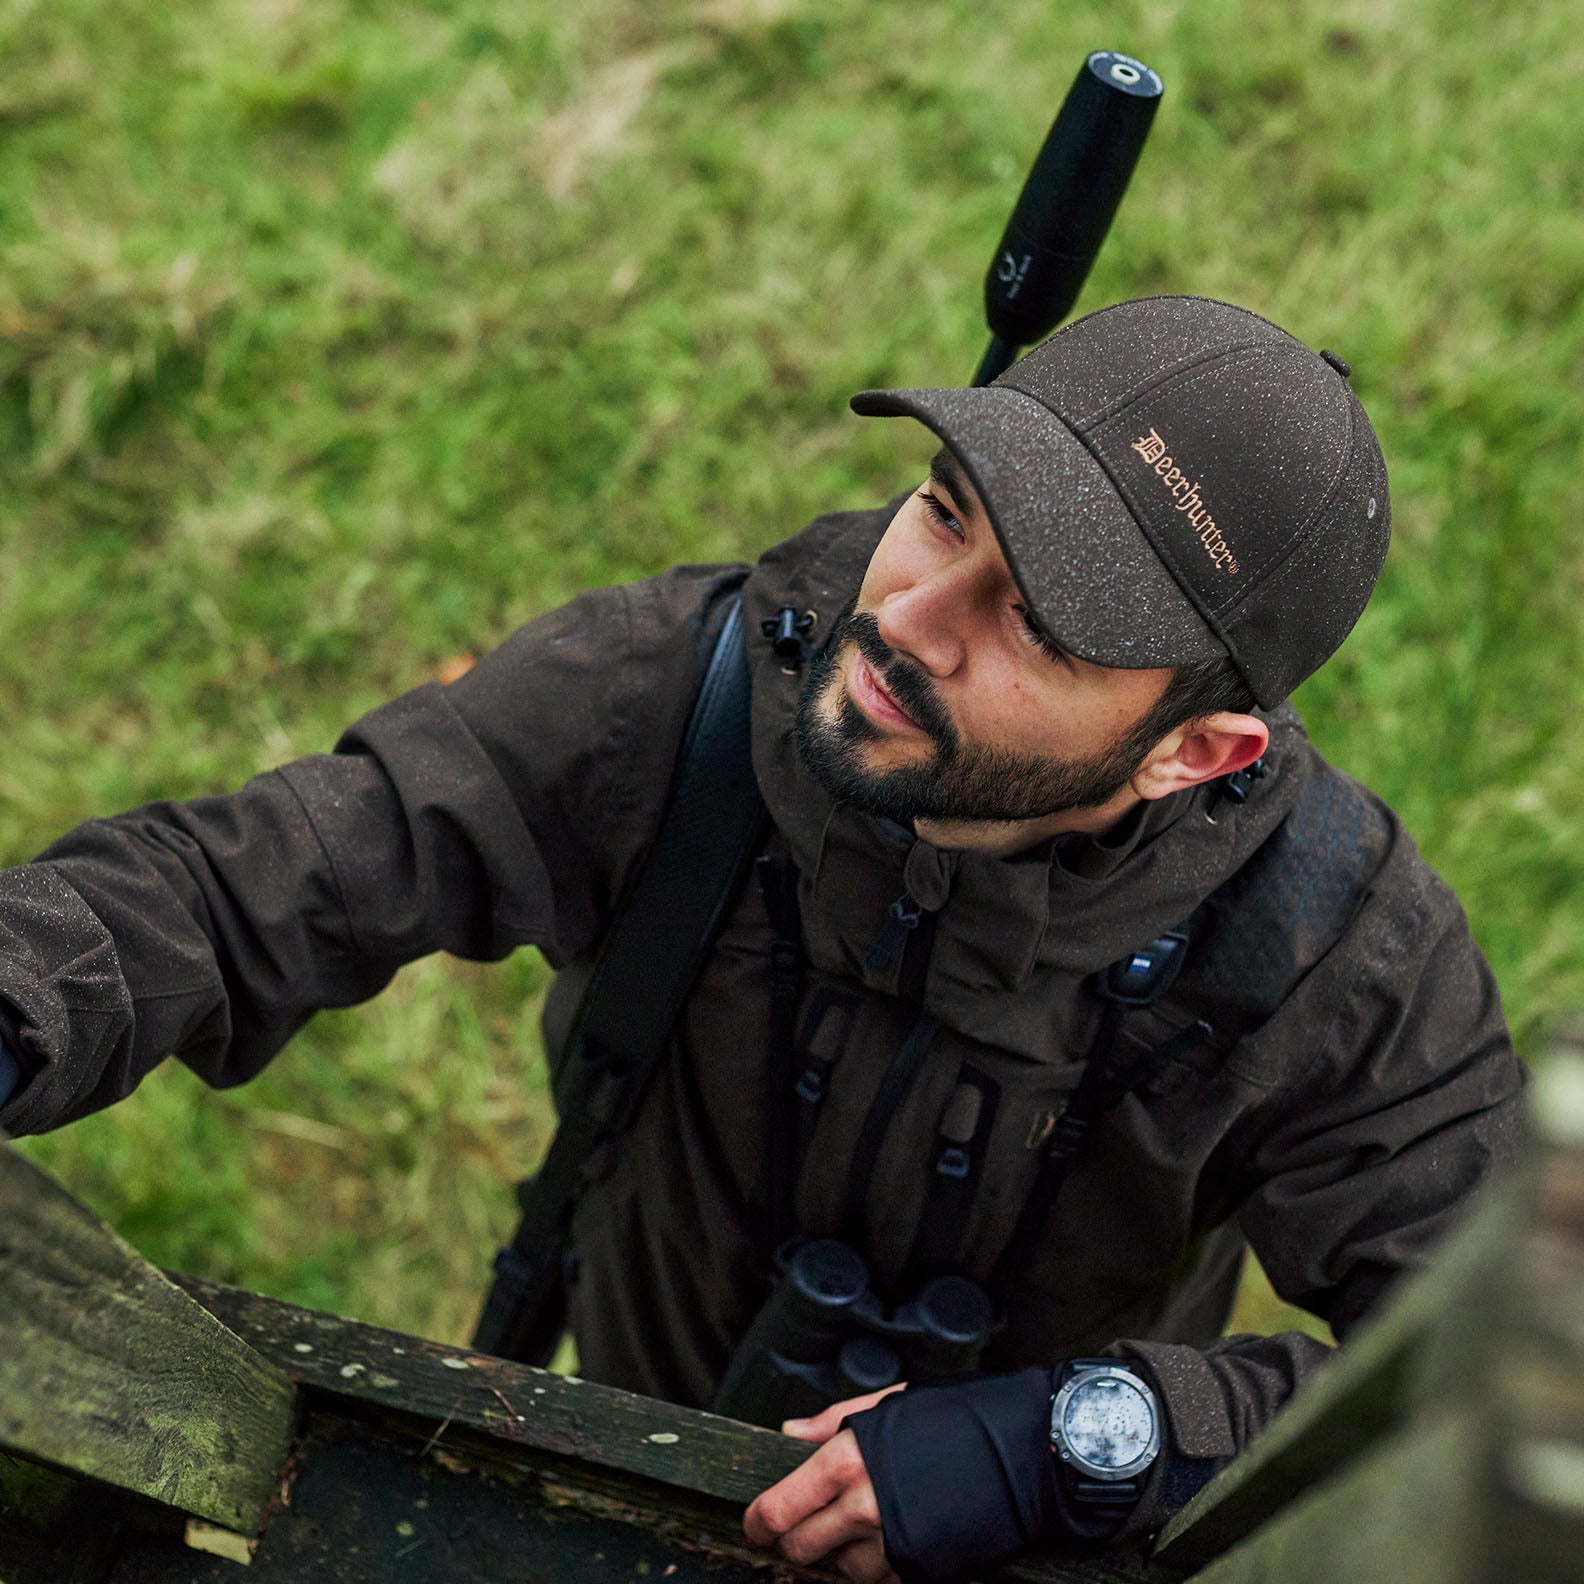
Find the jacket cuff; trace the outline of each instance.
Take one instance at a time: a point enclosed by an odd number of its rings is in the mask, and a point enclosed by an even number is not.
[[[1229,1406],[1218,1374],[1200,1349],[1187,1345],[1128,1340],[1113,1349],[1133,1363],[1154,1389],[1163,1414],[1162,1451],[1139,1497],[1114,1539],[1120,1545],[1136,1542],[1157,1531],[1223,1469],[1239,1449]]]
[[[1124,1353],[1146,1367],[1146,1372],[1164,1409],[1172,1451],[1189,1458],[1231,1458],[1239,1449],[1228,1401],[1220,1378],[1201,1349],[1190,1345],[1128,1340],[1117,1345]]]

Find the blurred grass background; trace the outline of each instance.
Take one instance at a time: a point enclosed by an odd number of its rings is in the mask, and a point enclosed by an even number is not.
[[[746,0],[556,7],[503,0],[0,1],[0,860],[20,862],[73,822],[153,798],[223,789],[284,758],[329,747],[343,724],[382,698],[453,669],[579,586],[642,576],[677,560],[749,557],[827,507],[876,503],[913,479],[928,439],[850,417],[845,397],[865,385],[966,382],[983,345],[979,282],[1028,163],[1086,50],[1119,47],[1154,64],[1169,85],[1149,150],[1079,309],[1150,291],[1196,291],[1240,301],[1349,358],[1392,467],[1396,540],[1380,592],[1347,648],[1299,697],[1320,745],[1391,799],[1471,913],[1527,1055],[1566,1007],[1584,1005],[1584,752],[1573,714],[1584,671],[1580,386],[1584,386],[1584,126],[1577,5],[1478,6],[1471,0],[1200,0],[1200,4]],[[534,1023],[545,970],[529,953],[498,969],[428,960],[368,1007],[320,1018],[253,1087],[213,1096],[172,1063],[124,1107],[27,1146],[156,1261],[446,1339],[466,1335],[517,1177],[547,1138]],[[1244,1321],[1278,1318],[1255,1285]]]

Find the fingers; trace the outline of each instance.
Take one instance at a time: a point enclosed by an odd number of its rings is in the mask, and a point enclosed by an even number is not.
[[[790,1560],[804,1564],[815,1562],[848,1542],[879,1537],[879,1517],[875,1495],[854,1436],[844,1431],[814,1453],[802,1466],[755,1499],[744,1515],[744,1533],[753,1544],[777,1549]]]
[[[816,1416],[806,1419],[790,1419],[782,1423],[781,1429],[784,1434],[818,1444],[828,1441],[838,1430],[844,1417],[871,1407],[891,1392],[903,1390],[905,1383],[899,1384],[832,1404]]]
[[[877,1548],[880,1543],[879,1517],[872,1487],[866,1479],[844,1491],[837,1499],[806,1517],[780,1537],[777,1548],[789,1561],[806,1566],[831,1558],[854,1543],[872,1542]]]
[[[882,1542],[878,1539],[851,1541],[845,1545],[830,1559],[839,1572],[855,1584],[901,1584],[885,1556]]]

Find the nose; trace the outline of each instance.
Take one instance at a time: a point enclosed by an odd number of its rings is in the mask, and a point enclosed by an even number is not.
[[[934,677],[945,678],[960,670],[967,661],[973,625],[981,619],[993,569],[963,558],[934,569],[884,596],[875,614],[880,635],[889,646],[912,657]]]

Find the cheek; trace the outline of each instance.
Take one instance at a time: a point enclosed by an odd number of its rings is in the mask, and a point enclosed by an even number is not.
[[[911,589],[940,568],[941,554],[934,532],[923,519],[924,508],[911,495],[891,521],[872,555],[859,591],[858,608],[872,612],[888,596]]]
[[[1135,714],[1115,699],[1094,697],[1078,683],[1063,676],[1061,687],[1047,687],[1016,665],[1003,668],[999,676],[985,679],[978,718],[963,725],[979,742],[1002,747],[1024,756],[1083,760],[1106,750],[1131,727]]]
[[[963,731],[983,745],[1007,749],[1023,756],[1066,755],[1074,726],[1067,706],[1025,673],[1021,665],[1004,663],[982,667],[980,674],[955,702]]]

